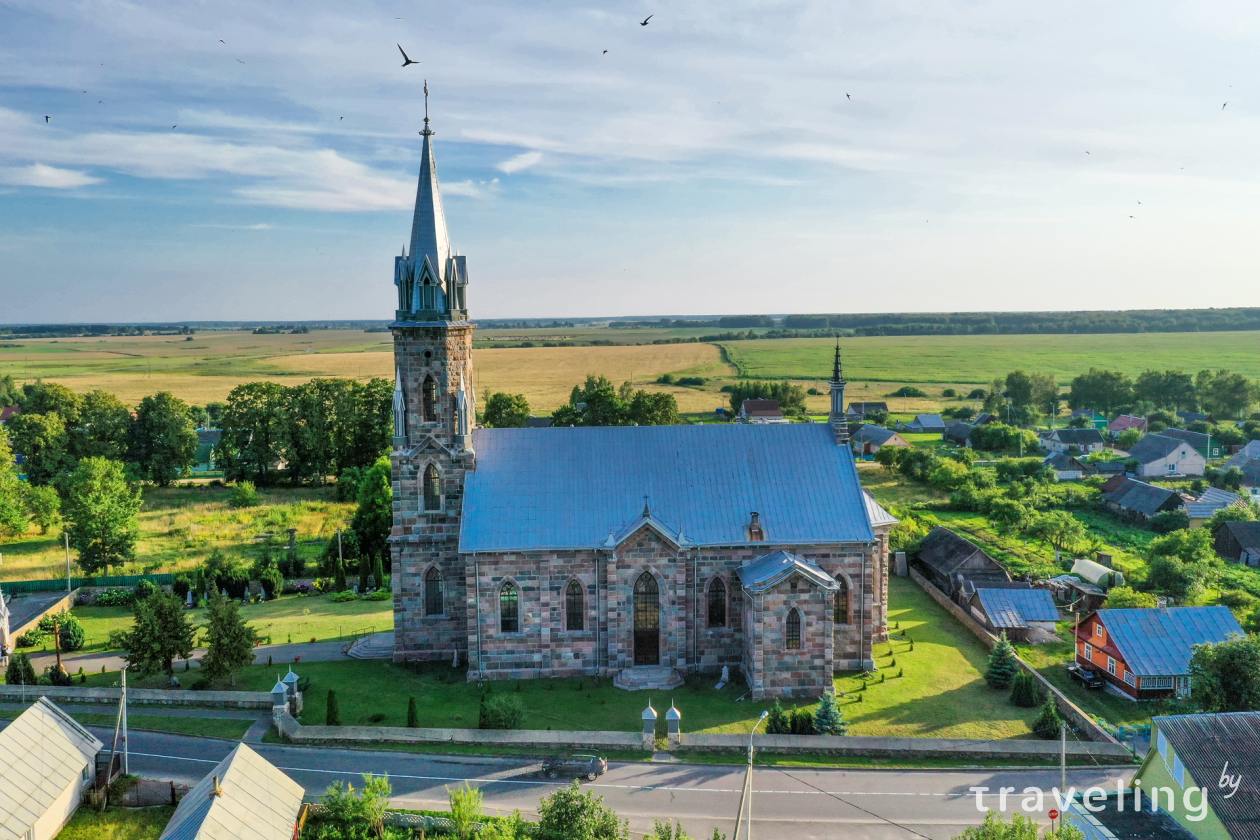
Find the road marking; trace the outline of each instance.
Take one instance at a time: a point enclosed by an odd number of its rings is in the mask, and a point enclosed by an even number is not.
[[[755,789],[754,793],[765,795],[866,796],[917,796],[962,797],[958,794],[875,791],[771,790],[767,789]],[[526,780],[489,778],[432,776],[390,773],[391,778],[439,782],[476,782],[480,784],[507,784],[564,787],[564,783],[547,780]],[[639,785],[608,783],[586,783],[583,787],[655,791],[713,793],[739,793],[743,790],[659,785]],[[314,773],[355,776],[361,774],[357,771],[283,766],[277,765],[278,769],[288,772]],[[213,764],[218,764],[222,760],[216,760],[136,752],[132,751],[130,755],[140,757]]]

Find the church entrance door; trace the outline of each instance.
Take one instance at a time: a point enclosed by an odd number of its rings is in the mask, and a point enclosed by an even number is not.
[[[658,585],[651,573],[645,572],[637,580],[634,589],[634,665],[639,666],[659,664],[660,631],[659,623],[660,617]]]

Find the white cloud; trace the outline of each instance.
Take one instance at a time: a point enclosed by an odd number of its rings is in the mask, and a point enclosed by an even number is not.
[[[0,167],[0,183],[21,186],[31,186],[58,189],[72,189],[102,182],[102,179],[89,176],[85,172],[59,168],[39,163],[23,167]]]
[[[528,169],[538,164],[542,159],[542,152],[530,151],[515,156],[498,164],[497,168],[506,174],[511,174]]]

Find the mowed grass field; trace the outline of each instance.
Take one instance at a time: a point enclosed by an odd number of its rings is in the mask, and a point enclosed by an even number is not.
[[[892,383],[985,383],[1014,369],[1052,373],[1064,384],[1092,366],[1120,370],[1133,377],[1147,369],[1180,369],[1192,373],[1202,369],[1228,368],[1254,379],[1260,378],[1260,332],[1207,332],[1097,335],[1015,335],[852,337],[841,339],[845,377],[851,381],[871,380]],[[826,378],[830,373],[834,339],[777,339],[720,343],[741,376],[753,378],[796,379]]]

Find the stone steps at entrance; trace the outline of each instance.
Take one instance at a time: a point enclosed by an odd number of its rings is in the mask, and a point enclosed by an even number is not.
[[[622,670],[614,680],[614,687],[629,691],[652,690],[664,690],[676,688],[684,684],[684,679],[677,671],[672,668],[661,666],[639,666]]]

